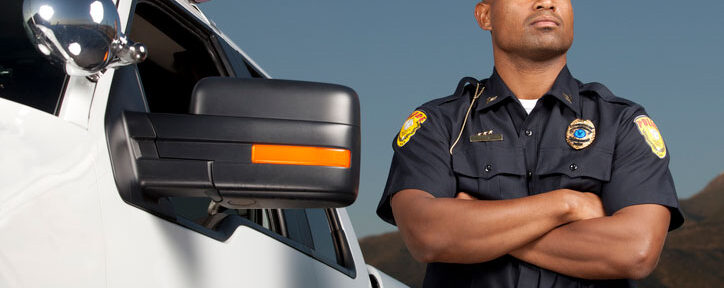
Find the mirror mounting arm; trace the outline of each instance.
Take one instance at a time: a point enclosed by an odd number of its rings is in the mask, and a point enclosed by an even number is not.
[[[125,36],[122,36],[118,39],[113,41],[111,48],[116,56],[106,68],[113,68],[125,66],[135,64],[142,62],[146,59],[148,53],[146,47],[142,43],[134,42],[129,39]]]
[[[131,41],[126,36],[122,36],[112,42],[111,47],[112,50],[116,56],[105,68],[100,71],[87,76],[87,79],[93,82],[97,82],[100,78],[107,70],[143,62],[147,57],[147,48],[141,43]]]

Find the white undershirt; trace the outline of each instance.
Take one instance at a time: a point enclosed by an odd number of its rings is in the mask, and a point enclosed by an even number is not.
[[[529,115],[536,105],[539,99],[518,99],[522,105],[525,111],[526,111]]]

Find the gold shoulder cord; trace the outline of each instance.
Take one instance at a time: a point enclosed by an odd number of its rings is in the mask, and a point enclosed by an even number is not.
[[[458,142],[463,132],[468,118],[470,114],[472,108],[475,102],[482,94],[485,89],[485,86],[480,89],[480,85],[479,82],[476,86],[476,88],[474,96],[467,111],[462,125],[459,134],[454,142],[450,148],[449,152],[451,156],[453,154],[453,150],[456,145]]]

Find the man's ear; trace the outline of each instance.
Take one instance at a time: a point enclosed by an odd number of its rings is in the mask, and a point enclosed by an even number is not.
[[[476,20],[482,29],[488,31],[492,31],[492,25],[490,19],[490,4],[483,1],[477,4],[474,11]]]

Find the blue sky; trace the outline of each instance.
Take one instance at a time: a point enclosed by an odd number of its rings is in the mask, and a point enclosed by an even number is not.
[[[406,117],[419,105],[429,100],[450,95],[461,77],[487,78],[492,71],[493,64],[489,33],[479,29],[473,18],[473,8],[477,1],[312,0],[304,1],[262,0],[227,1],[216,0],[199,5],[210,19],[274,78],[328,82],[346,85],[356,90],[360,97],[362,117],[362,157],[361,184],[357,201],[347,209],[352,219],[357,235],[361,237],[392,231],[396,228],[381,221],[374,212],[384,186],[392,154],[391,142]],[[724,112],[724,89],[720,88],[724,80],[724,16],[724,1],[706,0],[687,2],[665,0],[661,1],[574,1],[575,19],[575,41],[568,55],[569,67],[574,76],[584,82],[602,82],[618,95],[643,105],[661,130],[671,156],[671,167],[680,199],[690,197],[724,170],[724,137],[721,116]]]

